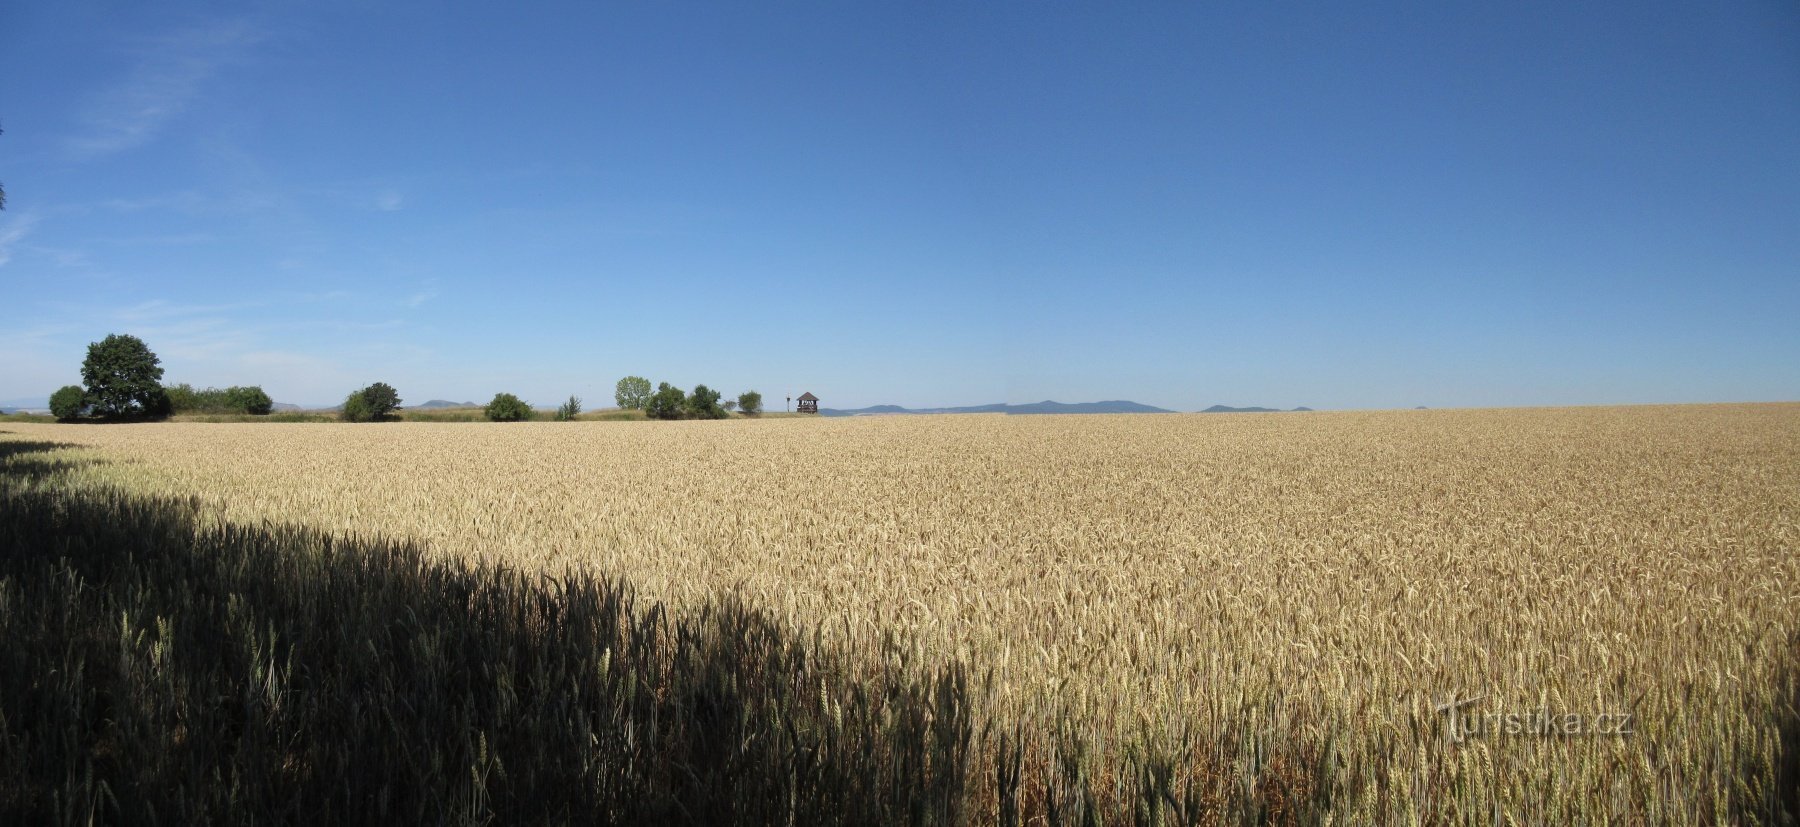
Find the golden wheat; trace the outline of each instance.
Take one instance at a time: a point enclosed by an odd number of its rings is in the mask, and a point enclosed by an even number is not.
[[[905,639],[920,665],[957,657],[992,675],[983,713],[999,720],[1080,720],[1096,755],[1134,743],[1215,737],[1333,740],[1354,797],[1333,803],[1346,821],[1455,820],[1731,819],[1727,798],[1770,795],[1800,607],[1800,405],[1242,415],[780,419],[719,422],[333,425],[295,424],[6,425],[22,436],[78,444],[90,476],[151,492],[201,495],[225,520],[299,522],[346,533],[407,535],[440,550],[547,570],[592,565],[677,603],[732,589],[810,635]],[[1456,742],[1440,704],[1477,695],[1467,713],[1632,714],[1630,735],[1535,736],[1491,730]]]

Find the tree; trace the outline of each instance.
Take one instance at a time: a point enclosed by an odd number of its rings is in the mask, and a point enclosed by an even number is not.
[[[572,421],[582,411],[582,403],[579,397],[572,395],[568,400],[559,407],[556,413],[556,417],[557,421]]]
[[[689,415],[697,419],[716,419],[725,418],[726,414],[719,404],[720,394],[701,383],[695,387],[685,400],[685,406]]]
[[[531,412],[529,405],[515,395],[503,392],[497,394],[485,409],[485,414],[488,419],[495,422],[509,422],[529,419]]]
[[[759,415],[762,410],[762,395],[753,389],[739,395],[737,402],[739,410],[746,415]]]
[[[737,400],[727,399],[721,403],[722,408],[728,413],[735,410],[737,408],[738,404]]]
[[[346,422],[363,422],[380,420],[387,417],[399,407],[400,400],[395,389],[384,383],[377,382],[360,390],[351,393],[346,399],[340,415]]]
[[[379,418],[387,416],[400,407],[401,400],[393,387],[381,382],[375,382],[361,391],[369,406],[372,416]]]
[[[651,398],[651,384],[646,378],[635,376],[627,376],[618,381],[614,398],[618,406],[622,409],[645,409]]]
[[[657,391],[647,399],[644,409],[649,418],[667,420],[680,419],[683,414],[686,398],[680,389],[665,382],[659,384]]]
[[[100,342],[90,344],[82,369],[83,382],[86,388],[86,400],[95,414],[105,417],[130,416],[159,416],[168,413],[168,399],[160,383],[163,373],[160,361],[141,339],[131,335],[111,334]]]
[[[84,390],[79,386],[70,385],[62,388],[53,393],[49,400],[49,406],[52,414],[60,421],[71,421],[79,417],[86,406]]]

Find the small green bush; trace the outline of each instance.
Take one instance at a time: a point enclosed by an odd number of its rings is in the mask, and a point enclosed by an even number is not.
[[[79,417],[86,407],[85,391],[80,386],[70,385],[62,388],[53,393],[49,400],[49,406],[52,413],[59,421],[71,421]]]
[[[488,420],[495,422],[509,422],[529,419],[531,415],[531,409],[529,405],[515,395],[503,392],[496,394],[492,401],[485,407],[485,414]]]

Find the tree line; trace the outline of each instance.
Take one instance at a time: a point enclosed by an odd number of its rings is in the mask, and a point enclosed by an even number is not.
[[[197,389],[186,383],[169,386],[160,384],[164,373],[158,357],[136,336],[114,334],[90,345],[81,370],[83,385],[68,385],[53,393],[49,401],[52,414],[61,420],[70,421],[84,417],[113,420],[159,418],[178,413],[242,414],[265,415],[273,410],[273,401],[260,386]]]
[[[733,409],[751,417],[762,413],[762,395],[754,390],[745,391],[734,400],[721,401],[721,393],[703,384],[696,385],[691,392],[686,392],[666,382],[659,383],[653,393],[649,380],[638,376],[628,376],[620,379],[616,387],[615,400],[619,408],[643,410],[648,418],[669,420],[680,419],[720,419],[728,417]]]
[[[187,383],[165,386],[159,357],[139,338],[131,335],[114,334],[90,345],[81,370],[83,384],[65,386],[50,396],[51,413],[62,422],[81,419],[120,420],[155,419],[182,413],[267,415],[275,403],[260,386],[197,389]],[[686,392],[663,381],[653,391],[649,379],[630,375],[618,381],[614,398],[621,410],[642,410],[648,419],[726,419],[734,410],[753,417],[762,413],[762,395],[753,389],[732,399],[721,400],[722,393],[701,384]],[[339,410],[339,418],[348,422],[374,422],[394,419],[402,401],[395,387],[378,381],[348,394]],[[500,392],[483,408],[484,417],[495,422],[530,420],[533,409],[515,394]],[[569,422],[582,412],[582,399],[572,395],[557,408],[554,419]]]

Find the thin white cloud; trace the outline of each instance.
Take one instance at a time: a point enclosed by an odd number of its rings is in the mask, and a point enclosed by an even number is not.
[[[417,308],[429,301],[436,298],[439,294],[436,279],[425,280],[421,288],[410,295],[401,303],[408,308]]]
[[[387,190],[378,194],[375,204],[377,209],[384,211],[397,211],[403,206],[404,196],[397,191]]]
[[[190,106],[199,95],[205,83],[223,67],[236,60],[260,38],[260,33],[244,21],[228,21],[183,30],[151,41],[138,63],[123,79],[91,98],[82,117],[83,132],[70,139],[66,147],[75,156],[91,158],[124,151],[152,139],[168,122]]]
[[[30,213],[24,213],[15,218],[7,217],[4,224],[0,224],[0,266],[5,266],[11,259],[17,246],[32,232],[39,220],[37,215]]]

